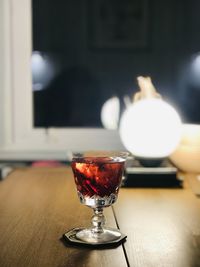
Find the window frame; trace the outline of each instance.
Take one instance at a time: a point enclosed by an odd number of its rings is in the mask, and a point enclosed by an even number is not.
[[[33,102],[32,97],[30,60],[32,51],[32,23],[31,0],[0,0],[0,4],[2,7],[2,16],[0,17],[2,28],[2,44],[0,47],[0,53],[2,53],[2,62],[0,67],[3,71],[0,77],[1,106],[0,110],[1,114],[0,117],[1,121],[0,128],[0,159],[52,159],[66,159],[69,152],[80,151],[95,149],[114,150],[124,149],[120,139],[119,134],[117,130],[108,130],[97,128],[52,128],[46,129],[33,127]]]

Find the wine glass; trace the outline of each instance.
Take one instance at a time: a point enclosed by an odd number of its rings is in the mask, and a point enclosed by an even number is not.
[[[76,242],[88,244],[105,244],[114,243],[121,240],[126,237],[117,229],[105,227],[105,217],[103,213],[103,208],[110,206],[117,201],[118,193],[121,184],[124,168],[125,161],[128,155],[126,152],[91,152],[93,153],[78,154],[73,157],[71,165],[74,176],[76,186],[79,199],[81,203],[93,209],[94,213],[91,220],[91,228],[76,228],[75,232],[73,235],[73,241]]]

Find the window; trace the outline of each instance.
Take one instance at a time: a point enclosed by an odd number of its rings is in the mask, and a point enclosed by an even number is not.
[[[2,7],[3,15],[1,18],[3,27],[3,41],[2,46],[3,62],[1,67],[4,71],[0,81],[3,85],[1,89],[2,101],[2,124],[0,127],[2,134],[0,142],[1,146],[1,151],[0,158],[16,158],[56,158],[65,159],[67,151],[79,151],[89,149],[121,149],[122,147],[117,131],[94,128],[84,128],[80,129],[74,128],[48,128],[48,131],[44,128],[34,128],[33,117],[33,103],[31,83],[32,83],[30,63],[32,49],[31,0],[23,0],[19,1],[11,0],[1,0],[0,2]]]
[[[128,0],[124,1],[116,0],[80,0],[80,3],[90,3],[89,10],[93,15],[88,17],[89,23],[89,32],[88,41],[91,48],[95,52],[90,54],[90,70],[96,63],[109,88],[118,88],[122,97],[127,88],[132,95],[138,88],[134,81],[138,75],[147,75],[151,76],[156,88],[163,97],[177,108],[184,121],[190,123],[199,123],[200,115],[198,111],[200,90],[199,74],[200,70],[199,65],[199,22],[198,17],[199,1],[194,1],[194,5],[189,5],[187,1],[183,1],[180,9],[180,1],[163,1],[135,0]],[[32,0],[0,0],[0,105],[0,158],[38,158],[57,158],[65,159],[67,151],[77,151],[91,149],[123,149],[117,130],[106,130],[93,123],[81,128],[69,123],[70,128],[61,125],[42,123],[34,121],[32,85],[35,81],[31,74],[32,36]],[[187,70],[192,64],[193,75]],[[186,60],[194,56],[192,63]],[[35,88],[40,88],[36,80]],[[126,3],[127,7],[123,8],[122,3]],[[41,2],[49,3],[50,1],[45,0]],[[113,68],[113,74],[108,73]],[[102,58],[105,53],[107,59]],[[69,0],[74,3],[78,1]],[[86,58],[82,58],[83,63]]]
[[[118,0],[113,1],[97,0],[61,0],[57,1],[51,0],[32,0],[32,10],[33,48],[32,61],[34,104],[34,125],[37,127],[102,127],[101,116],[101,109],[106,101],[115,97],[119,99],[122,105],[124,94],[132,98],[132,75],[132,69],[134,69],[134,49],[146,47],[147,43],[147,5],[147,0],[128,0],[124,1]],[[126,64],[124,69],[121,65],[122,60]]]

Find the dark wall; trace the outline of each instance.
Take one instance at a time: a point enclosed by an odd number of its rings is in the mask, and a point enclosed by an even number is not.
[[[156,87],[163,97],[175,105],[185,121],[200,121],[200,112],[191,113],[189,97],[195,102],[192,106],[198,109],[198,99],[200,95],[198,88],[193,89],[187,78],[187,65],[192,55],[199,51],[200,43],[199,29],[200,21],[198,13],[200,5],[199,0],[185,1],[177,0],[161,1],[157,0],[141,1],[128,0],[124,1],[115,0],[115,5],[122,3],[130,7],[119,14],[120,21],[119,25],[125,25],[128,12],[132,6],[132,1],[136,3],[134,16],[136,21],[143,22],[138,26],[142,29],[142,34],[133,28],[127,29],[129,36],[135,32],[136,44],[132,38],[125,40],[116,38],[116,44],[108,38],[109,30],[102,32],[98,27],[98,4],[105,1],[73,0],[61,0],[57,1],[43,0],[33,0],[33,49],[49,53],[58,58],[61,68],[61,72],[52,84],[42,92],[35,92],[35,126],[101,126],[99,115],[101,106],[105,100],[114,95],[119,96],[122,101],[124,95],[131,95],[137,90],[136,79],[137,75],[150,75]],[[108,42],[104,43],[101,38],[105,38]],[[103,8],[99,14],[104,14]],[[142,8],[144,3],[144,9],[140,9],[140,4]],[[110,11],[113,17],[114,11]],[[111,6],[114,1],[110,0]],[[123,7],[118,6],[118,10]],[[124,19],[123,14],[127,16]]]

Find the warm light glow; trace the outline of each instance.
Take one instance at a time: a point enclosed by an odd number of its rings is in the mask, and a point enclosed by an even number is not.
[[[120,109],[120,105],[119,98],[117,97],[113,97],[109,99],[103,104],[101,111],[101,121],[104,127],[104,128],[113,130],[118,128],[119,119]]]
[[[124,113],[121,119],[120,124],[120,136],[123,143],[126,148],[134,155],[139,157],[152,158],[162,158],[170,155],[174,151],[180,140],[181,134],[181,121],[179,116],[175,109],[167,103],[160,99],[151,98],[147,99],[141,100],[129,106]]]

